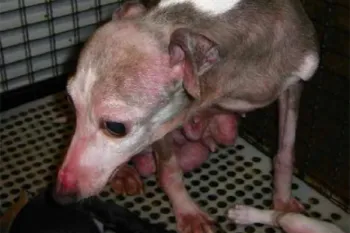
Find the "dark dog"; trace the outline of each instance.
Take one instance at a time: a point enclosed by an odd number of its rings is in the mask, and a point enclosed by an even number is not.
[[[51,185],[45,190],[28,202],[19,213],[13,222],[11,227],[9,233],[29,233],[33,232],[38,233],[100,233],[109,230],[120,233],[166,233],[167,231],[160,226],[151,224],[139,218],[134,214],[119,206],[112,203],[106,203],[96,198],[92,198],[80,203],[65,205],[58,204],[51,194]]]

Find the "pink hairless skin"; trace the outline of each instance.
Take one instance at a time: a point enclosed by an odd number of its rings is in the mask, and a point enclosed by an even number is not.
[[[76,111],[76,128],[57,178],[56,197],[61,200],[73,197],[80,199],[99,193],[110,180],[117,191],[127,193],[139,193],[143,188],[136,170],[125,166],[133,157],[137,170],[144,176],[157,170],[160,185],[168,196],[173,207],[179,233],[212,232],[212,221],[189,196],[182,181],[182,170],[190,170],[202,163],[217,143],[232,144],[237,134],[237,113],[245,113],[267,106],[278,99],[279,105],[279,148],[274,161],[274,180],[273,209],[283,211],[301,212],[304,208],[291,194],[291,185],[293,166],[295,137],[299,105],[303,82],[308,81],[316,71],[319,62],[318,47],[315,30],[298,0],[221,0],[219,5],[216,0],[162,0],[158,5],[147,11],[144,6],[135,1],[126,3],[116,10],[111,21],[98,28],[88,41],[81,53],[76,72],[68,81],[67,90]],[[150,157],[150,151],[156,152],[156,163]]]
[[[236,205],[228,210],[228,218],[237,224],[253,224],[258,223],[282,228],[286,233],[346,233],[338,227],[328,222],[322,221],[305,216],[299,213],[286,212],[273,210],[263,210],[243,205]]]
[[[176,152],[175,155],[182,172],[188,172],[201,166],[207,159],[210,152],[214,152],[216,149],[218,144],[223,145],[233,145],[237,135],[237,117],[233,114],[210,112],[208,111],[198,116],[196,116],[194,120],[187,123],[181,128],[175,130],[170,133],[172,146]],[[132,195],[142,193],[143,189],[142,182],[139,176],[147,177],[155,173],[156,173],[156,162],[154,157],[152,148],[150,147],[131,159],[136,170],[132,167],[125,165],[118,171],[111,183],[116,193]]]

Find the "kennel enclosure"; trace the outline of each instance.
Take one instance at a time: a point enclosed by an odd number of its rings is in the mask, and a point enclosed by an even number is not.
[[[110,19],[112,13],[123,1],[107,0],[18,0],[18,1],[0,1],[0,67],[1,83],[0,87],[1,117],[0,135],[1,139],[0,191],[1,211],[5,211],[13,202],[21,187],[35,192],[53,179],[53,175],[66,147],[74,128],[74,117],[64,97],[64,89],[68,75],[74,72],[76,61],[80,48],[95,29],[105,21]],[[319,37],[321,56],[320,67],[312,79],[306,83],[302,95],[297,133],[295,173],[297,177],[293,187],[298,196],[307,206],[309,215],[318,218],[341,223],[350,211],[349,144],[349,2],[340,0],[303,0],[304,7],[314,24]],[[219,218],[226,231],[239,232],[240,228],[229,223],[223,218],[222,211],[237,200],[267,209],[271,201],[266,197],[271,191],[271,169],[268,164],[271,157],[277,152],[277,107],[275,103],[268,107],[248,114],[241,122],[239,132],[241,137],[233,147],[222,148],[207,161],[200,169],[186,175],[186,183],[192,197],[199,201],[201,206]],[[139,213],[143,217],[154,221],[174,223],[174,218],[171,214],[167,199],[156,184],[153,177],[145,181],[149,190],[144,196],[132,197],[114,197],[108,186],[100,195],[104,200],[117,201]],[[247,229],[252,232],[273,232],[266,227],[257,226]],[[57,121],[68,114],[68,122]],[[202,192],[210,192],[206,197],[200,197]],[[310,187],[314,188],[318,193],[313,195]]]

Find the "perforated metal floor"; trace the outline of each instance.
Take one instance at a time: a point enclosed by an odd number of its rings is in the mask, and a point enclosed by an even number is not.
[[[72,117],[65,123],[63,119],[67,114],[72,116],[71,111],[63,94],[58,94],[24,105],[1,114],[1,123],[0,132],[1,140],[0,189],[1,209],[2,213],[12,204],[22,188],[34,193],[45,187],[47,183],[51,181],[59,163],[63,157],[66,146],[71,136],[74,122]],[[271,161],[240,137],[234,146],[220,149],[211,155],[209,160],[199,168],[190,173],[185,174],[185,181],[190,194],[204,210],[211,214],[226,232],[253,232],[262,233],[281,232],[280,230],[257,224],[252,226],[237,226],[227,221],[225,214],[228,208],[237,202],[261,208],[269,208],[271,204]],[[116,196],[108,185],[99,196],[104,200],[116,202],[139,214],[143,218],[148,219],[152,222],[166,224],[169,230],[175,230],[175,219],[171,211],[168,199],[156,183],[155,177],[145,179],[145,194],[131,197]],[[293,185],[293,194],[304,203],[310,216],[333,222],[349,232],[349,215],[320,195],[295,177]]]

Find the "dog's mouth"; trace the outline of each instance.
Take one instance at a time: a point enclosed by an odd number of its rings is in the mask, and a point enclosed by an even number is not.
[[[52,184],[51,185],[49,189],[51,192],[51,196],[55,202],[61,205],[65,205],[72,204],[76,203],[79,199],[80,195],[78,191],[72,192],[68,192],[63,189],[59,183],[56,182]]]

